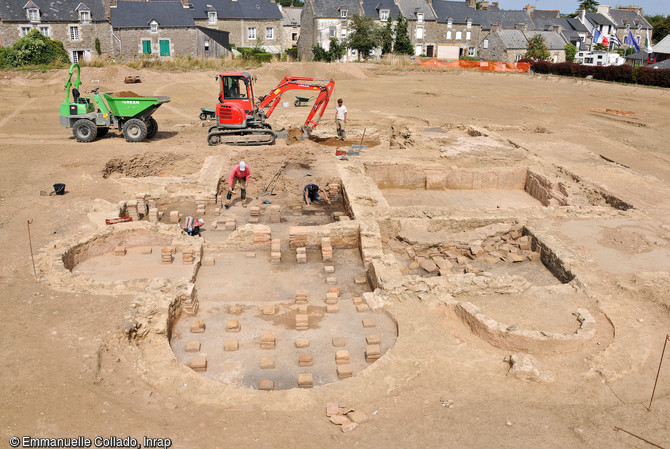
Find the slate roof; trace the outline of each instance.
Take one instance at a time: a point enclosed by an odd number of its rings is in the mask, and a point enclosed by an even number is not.
[[[380,10],[389,10],[389,14],[391,18],[396,19],[398,14],[399,9],[393,0],[362,0],[365,15],[378,19]]]
[[[292,26],[300,26],[300,21],[301,17],[302,9],[301,7],[283,7],[281,10],[283,18],[282,21],[282,25],[291,27]]]
[[[644,50],[639,52],[632,54],[626,56],[626,59],[637,60],[642,60],[646,61],[648,58],[648,52],[647,54]]]
[[[501,29],[498,33],[506,49],[526,49],[528,46],[528,42],[525,36],[521,30]]]
[[[45,23],[50,22],[79,22],[79,15],[76,9],[83,0],[32,0],[32,3],[36,5],[40,10],[40,21]],[[27,2],[24,0],[0,0],[0,16],[3,22],[28,22],[26,12],[23,8]],[[91,20],[94,22],[106,21],[106,11],[102,0],[86,0],[85,3],[91,11]]]
[[[648,67],[656,69],[670,69],[670,59],[668,59],[663,61],[649,65]]]
[[[585,13],[586,19],[590,21],[596,25],[610,25],[614,26],[615,24],[610,20],[602,14],[598,13]]]
[[[670,34],[669,34],[655,45],[652,46],[654,53],[659,53],[670,54]],[[641,42],[641,46],[643,46],[642,44]]]
[[[502,29],[514,29],[516,24],[521,23],[525,23],[528,27],[528,29],[535,29],[534,25],[532,21],[525,11],[521,10],[512,10],[488,11],[474,10],[473,23],[481,24],[483,30],[490,30],[492,23],[498,23]]]
[[[610,17],[613,19],[617,27],[624,28],[628,25],[632,28],[637,28],[639,24],[643,28],[647,29],[651,29],[652,27],[645,19],[643,16],[639,15],[636,11],[625,9],[610,9],[609,12]]]
[[[121,28],[148,28],[150,20],[156,20],[161,28],[190,27],[194,27],[193,11],[188,8],[184,8],[180,1],[163,1],[159,2],[155,1],[144,2],[128,1],[119,1],[116,8],[111,8],[111,13],[112,27],[116,29]]]
[[[222,19],[282,19],[282,13],[280,12],[278,4],[271,0],[190,0],[193,7],[193,17],[197,19],[207,19],[207,8],[211,5],[217,12],[217,18]]]
[[[404,17],[408,18],[410,20],[416,20],[417,16],[417,13],[424,13],[424,21],[435,21],[436,18],[432,10],[426,0],[397,0],[398,6]]]
[[[531,17],[534,21],[537,19],[556,19],[560,18],[560,11],[558,10],[533,10],[531,13]]]
[[[440,23],[447,23],[450,16],[454,23],[459,23],[461,24],[466,23],[468,16],[472,19],[473,24],[480,24],[477,20],[478,16],[475,9],[468,7],[467,3],[462,1],[433,0],[433,8],[437,16],[437,21]]]
[[[562,50],[568,42],[563,38],[561,34],[551,31],[528,31],[528,37],[531,38],[537,35],[541,35],[544,39],[546,45],[549,50]]]
[[[358,0],[313,0],[314,16],[316,18],[340,18],[340,9],[346,9],[348,12],[348,18],[361,13],[360,6]]]
[[[205,27],[197,26],[196,28],[202,32],[211,39],[216,42],[220,45],[229,50],[230,50],[229,41],[229,32]]]

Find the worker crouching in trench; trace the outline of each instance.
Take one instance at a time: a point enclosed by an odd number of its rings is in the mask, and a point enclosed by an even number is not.
[[[244,161],[240,161],[240,163],[235,165],[231,171],[228,184],[228,191],[226,197],[226,201],[225,208],[227,209],[230,207],[235,190],[235,188],[239,183],[241,186],[241,198],[243,207],[246,207],[246,192],[248,179],[250,175],[250,171],[249,168]]]

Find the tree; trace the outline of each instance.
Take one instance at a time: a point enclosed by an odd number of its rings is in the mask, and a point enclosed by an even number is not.
[[[577,48],[573,45],[571,44],[567,44],[564,48],[566,56],[566,61],[570,62],[574,62],[574,59],[577,52]]]
[[[586,12],[594,13],[597,12],[597,7],[598,9],[599,3],[595,0],[582,0],[579,4],[578,10],[586,10]]]
[[[670,15],[665,17],[661,15],[657,15],[653,16],[645,16],[645,18],[653,27],[652,40],[656,42],[660,41],[667,36],[670,32]]]
[[[414,52],[408,30],[408,23],[407,21],[399,11],[397,18],[397,22],[395,30],[396,34],[393,50],[395,54],[402,54],[413,55]]]
[[[343,57],[346,52],[346,47],[344,44],[340,44],[336,38],[330,38],[329,49],[327,53],[328,58],[328,62],[332,62],[337,61]]]
[[[361,56],[365,59],[373,49],[379,46],[380,36],[380,28],[375,22],[373,18],[369,16],[360,15],[356,15],[351,18],[350,29],[351,31],[347,40],[347,47],[357,50],[359,61]]]
[[[386,26],[381,29],[382,54],[388,54],[392,53],[393,49],[393,31],[392,24],[393,20],[390,16],[387,21]]]
[[[312,47],[313,59],[313,60],[317,62],[324,61],[329,62],[328,57],[329,59],[328,52],[318,43]]]
[[[98,37],[95,38],[95,44],[94,42],[95,49],[99,57],[100,55],[101,57],[101,43]]]
[[[11,48],[4,49],[2,60],[4,66],[9,67],[17,67],[25,65],[40,65],[54,63],[69,63],[69,56],[61,41],[51,40],[40,33],[37,29],[34,29],[25,36],[15,42]]]
[[[549,59],[550,53],[547,47],[544,39],[542,35],[537,34],[528,40],[528,49],[524,56],[525,58],[529,58],[535,60],[539,60],[543,61]]]
[[[304,6],[304,2],[300,0],[276,0],[276,3],[279,3],[281,6],[286,7],[294,6],[296,7],[300,7]]]

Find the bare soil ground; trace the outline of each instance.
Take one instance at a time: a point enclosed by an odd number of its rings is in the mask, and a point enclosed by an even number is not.
[[[645,448],[647,444],[612,427],[616,425],[665,447],[670,447],[670,360],[662,369],[652,409],[646,410],[670,319],[668,232],[670,228],[670,90],[547,76],[408,68],[360,64],[271,64],[252,72],[258,77],[256,93],[268,92],[285,74],[335,79],[335,98],[343,98],[349,111],[346,143],[335,140],[334,101],[310,140],[257,148],[209,147],[206,142],[207,123],[199,120],[200,107],[213,107],[217,94],[213,71],[166,72],[115,67],[82,69],[82,93],[98,86],[103,93],[125,91],[124,75],[139,74],[144,82],[132,86],[137,95],[172,97],[154,114],[160,128],[155,139],[137,144],[127,143],[117,130],[90,144],[76,143],[70,131],[59,126],[58,113],[66,71],[0,72],[0,247],[5,257],[0,265],[3,313],[0,386],[0,442],[13,436],[54,437],[99,436],[166,437],[178,448],[376,447],[507,448]],[[253,390],[222,400],[219,406],[179,393],[184,386],[168,372],[158,382],[146,381],[143,354],[123,336],[123,314],[134,298],[133,291],[111,289],[107,295],[60,292],[34,279],[26,223],[31,220],[32,250],[43,252],[58,239],[84,237],[99,227],[108,207],[160,184],[160,178],[196,179],[207,156],[225,154],[231,161],[246,160],[253,172],[248,192],[254,203],[280,166],[289,163],[276,185],[276,201],[286,207],[299,204],[304,183],[324,184],[338,180],[335,147],[359,144],[364,131],[367,148],[359,157],[362,161],[389,161],[471,168],[540,165],[592,186],[593,202],[611,211],[594,189],[599,187],[635,207],[609,223],[611,215],[584,217],[578,207],[542,221],[541,225],[588,267],[589,298],[570,298],[587,306],[598,322],[597,338],[579,352],[538,355],[556,379],[548,385],[507,377],[509,352],[486,343],[437,300],[394,300],[390,313],[400,318],[397,344],[383,358],[358,375],[329,387],[281,395]],[[577,322],[523,316],[531,298],[526,294],[502,304],[493,297],[480,298],[480,305],[511,324],[517,307],[519,321],[530,326],[568,328]],[[325,401],[337,401],[367,413],[371,420],[345,435],[325,417]],[[306,119],[307,108],[278,108],[270,120],[275,129],[297,127]],[[533,309],[559,314],[567,308],[559,296],[538,299]],[[68,185],[65,196],[40,196],[58,182]],[[421,209],[436,198],[397,199]],[[487,216],[497,200],[491,198],[472,212]],[[485,137],[470,126],[493,134]],[[520,219],[530,212],[517,208]]]

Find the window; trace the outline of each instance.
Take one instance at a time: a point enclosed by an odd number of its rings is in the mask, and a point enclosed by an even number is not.
[[[329,30],[329,35],[331,38],[335,38],[336,36],[336,28],[334,27],[330,27]]]
[[[40,19],[39,14],[39,10],[37,9],[28,9],[28,17],[30,22],[38,22]]]
[[[424,21],[424,13],[417,13],[417,22],[419,23],[423,23]]]
[[[518,62],[521,58],[522,60],[523,55],[521,54],[517,54],[515,58],[515,62]]]
[[[50,30],[48,26],[40,26],[39,29],[40,33],[44,35],[45,37],[49,37],[50,35]]]
[[[217,13],[213,11],[209,11],[211,12],[208,12],[208,22],[211,24],[215,24],[217,21]]]
[[[79,61],[79,53],[75,51],[73,51],[72,54],[72,58],[71,58],[73,63],[78,63]]]
[[[292,42],[293,41],[297,41],[298,39],[298,34],[297,32],[293,32],[291,35]]]
[[[472,21],[471,18],[468,18],[466,24],[467,29],[471,29],[472,25]]]
[[[341,36],[342,38],[346,38],[347,34],[347,29],[342,29],[341,32]]]
[[[468,56],[472,57],[475,56],[475,47],[469,47],[468,50]]]
[[[142,43],[142,50],[144,54],[151,54],[151,41],[149,40],[143,40]]]
[[[423,27],[417,27],[416,30],[416,38],[419,39],[423,39]]]
[[[160,56],[170,56],[170,44],[169,40],[160,40],[159,43]]]
[[[483,42],[483,48],[487,49],[489,47],[489,43],[488,39],[485,39]]]
[[[20,30],[21,37],[23,37],[25,36],[30,32],[32,28],[30,27],[21,27]]]
[[[248,30],[248,39],[253,40],[257,39],[256,38],[256,28],[254,27],[249,27]]]
[[[415,47],[415,56],[420,56],[423,52],[422,46],[421,44],[417,44]]]
[[[265,35],[266,39],[274,39],[274,28],[272,27],[266,27],[266,31]]]
[[[157,23],[154,19],[150,24],[151,33],[157,33],[158,31],[158,21]]]
[[[450,30],[448,30],[446,34],[446,38],[447,40],[451,40],[452,38],[452,31]]]
[[[341,12],[341,19],[347,19],[348,14],[348,10],[343,10],[339,11]]]
[[[456,31],[456,35],[455,39],[457,40],[461,40],[462,38],[462,32],[460,31]]]
[[[447,21],[447,26],[448,28],[452,28],[453,22],[453,20],[450,16]]]
[[[204,51],[208,52],[210,49],[210,44],[209,40],[205,40],[204,43]]]
[[[379,17],[380,21],[385,22],[388,20],[389,16],[389,10],[380,10],[379,15]]]
[[[70,33],[70,40],[73,41],[78,41],[79,39],[79,31],[78,26],[71,26],[69,27]]]
[[[91,15],[90,11],[80,11],[80,21],[85,23],[90,22],[91,16]]]
[[[468,42],[471,38],[471,31],[466,31],[466,40],[468,40]]]

